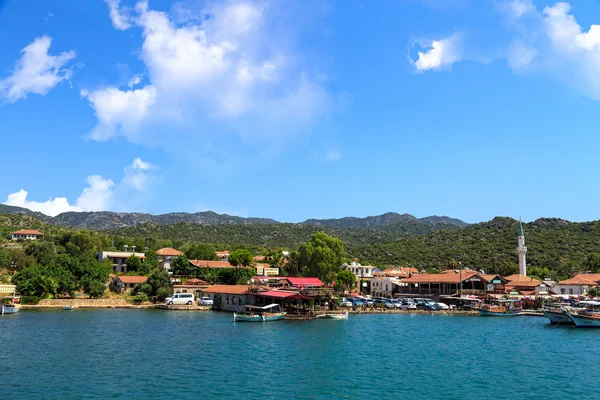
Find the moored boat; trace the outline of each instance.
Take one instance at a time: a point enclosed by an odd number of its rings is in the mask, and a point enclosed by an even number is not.
[[[238,313],[234,313],[233,318],[234,322],[263,322],[270,321],[283,320],[286,314],[282,309],[279,304],[271,304],[263,307],[253,306],[245,306],[244,310]]]
[[[72,305],[64,305],[62,309],[66,311],[71,311],[75,309],[76,308]]]
[[[600,328],[600,314],[596,313],[591,313],[586,315],[584,314],[579,314],[572,312],[567,312],[568,315],[577,328]]]
[[[0,315],[9,314],[13,314],[18,312],[19,311],[19,307],[16,305],[1,305],[0,308]]]
[[[516,300],[496,300],[491,304],[484,304],[480,307],[476,308],[480,315],[481,316],[493,316],[500,317],[515,316],[522,315],[522,311],[520,302]]]
[[[349,312],[347,311],[343,313],[329,313],[324,316],[329,319],[343,320],[347,320],[349,315]]]
[[[573,325],[574,324],[572,320],[564,309],[560,308],[554,308],[550,309],[544,309],[543,312],[544,316],[553,324]]]

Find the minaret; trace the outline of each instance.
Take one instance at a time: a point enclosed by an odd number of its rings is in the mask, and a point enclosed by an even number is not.
[[[518,242],[518,246],[517,250],[518,252],[519,266],[520,274],[524,276],[528,275],[527,274],[526,267],[526,259],[527,247],[525,247],[525,240],[521,220],[520,220],[517,234]]]

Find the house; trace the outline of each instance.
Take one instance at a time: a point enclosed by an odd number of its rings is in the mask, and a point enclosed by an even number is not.
[[[216,251],[215,253],[217,257],[220,261],[228,261],[229,254],[230,254],[228,250],[223,250],[225,251]]]
[[[368,292],[370,291],[370,283],[372,279],[376,274],[381,272],[381,269],[376,266],[364,266],[357,262],[357,259],[353,259],[355,260],[350,264],[346,263],[342,265],[341,269],[347,270],[351,272],[355,275],[357,280],[357,284],[361,292],[365,291]]]
[[[182,283],[173,284],[173,293],[193,293],[197,299],[201,297],[204,290],[211,286],[209,283],[200,279],[193,278],[186,281]]]
[[[213,285],[201,290],[202,296],[209,296],[213,301],[213,309],[217,310],[237,312],[242,311],[245,305],[249,304],[249,285]]]
[[[171,248],[162,248],[156,251],[159,262],[159,266],[164,268],[171,271],[171,264],[173,260],[180,256],[184,254],[184,253],[178,250]]]
[[[149,279],[145,276],[118,276],[113,279],[110,285],[110,290],[117,293],[122,293],[127,292],[134,288],[138,283],[145,283]]]
[[[500,275],[490,274],[483,274],[479,275],[486,281],[486,294],[505,294],[506,292],[505,286],[508,282],[508,280]]]
[[[515,296],[521,295],[524,296],[528,296],[549,295],[549,287],[542,281],[520,274],[513,274],[504,278],[508,281],[505,285],[505,289],[507,294]]]
[[[107,259],[111,262],[114,272],[119,273],[127,273],[127,268],[126,261],[130,256],[134,255],[142,260],[146,258],[144,253],[130,252],[126,251],[120,252],[107,251],[109,252],[101,252],[97,254],[97,259],[100,261]]]
[[[399,293],[401,291],[402,283],[402,279],[396,277],[378,276],[371,279],[370,284],[370,292],[373,297],[378,297],[393,298],[395,293]]]
[[[404,279],[409,277],[420,272],[416,268],[412,267],[390,267],[374,275],[392,277]]]
[[[474,293],[481,294],[485,292],[487,281],[481,277],[481,275],[475,271],[466,269],[468,270],[448,270],[438,274],[425,273],[423,274],[416,274],[408,278],[402,280],[399,289],[400,292],[407,293],[439,294],[453,294],[457,293],[462,289],[463,293]]]
[[[42,232],[35,230],[18,230],[20,231],[12,232],[12,239],[13,241],[18,240],[39,240],[44,238],[44,234]]]
[[[579,274],[571,278],[557,283],[552,289],[555,293],[560,295],[579,296],[584,295],[591,288],[596,288],[600,287],[600,274]]]

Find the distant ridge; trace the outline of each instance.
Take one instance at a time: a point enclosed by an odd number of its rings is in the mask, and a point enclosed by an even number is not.
[[[18,214],[31,216],[41,221],[54,225],[102,230],[132,227],[144,224],[163,225],[171,225],[180,223],[206,225],[239,224],[281,224],[281,222],[267,218],[246,218],[208,211],[195,213],[172,213],[157,215],[142,213],[110,212],[106,211],[92,212],[66,212],[53,217],[24,208],[4,205],[0,205],[0,214]],[[431,216],[419,219],[409,214],[401,214],[390,212],[381,215],[362,218],[350,217],[335,219],[309,219],[298,224],[327,228],[344,229],[372,229],[388,227],[398,230],[422,231],[416,227],[422,226],[427,231],[448,228],[464,227],[469,225],[461,220],[448,217]]]

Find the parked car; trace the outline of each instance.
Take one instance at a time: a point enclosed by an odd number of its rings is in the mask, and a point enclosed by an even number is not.
[[[437,304],[430,300],[426,299],[418,299],[420,300],[416,302],[416,305],[417,309],[422,310],[432,311],[439,310],[439,306],[437,306]]]
[[[398,299],[393,299],[391,300],[392,304],[396,307],[395,308],[399,309],[401,308],[401,304],[402,304],[400,300]]]
[[[372,307],[374,302],[373,299],[365,298],[361,298],[361,300],[363,303],[365,307]]]
[[[165,299],[165,303],[170,305],[177,304],[183,304],[192,305],[195,301],[194,295],[191,293],[177,293],[172,296]]]
[[[403,299],[401,303],[401,309],[404,310],[416,310],[417,308],[416,304],[411,300],[413,299]]]
[[[447,304],[440,302],[436,302],[435,304],[437,305],[439,310],[449,310],[450,308]]]
[[[354,307],[362,307],[364,304],[362,300],[358,298],[349,298],[349,299]]]
[[[380,308],[395,308],[395,306],[389,299],[383,298],[376,298],[373,303],[373,307]]]
[[[348,299],[344,298],[341,298],[340,301],[340,306],[343,307],[352,307],[353,303]]]
[[[209,297],[201,297],[198,301],[198,305],[201,306],[212,306],[213,304],[213,300]]]

